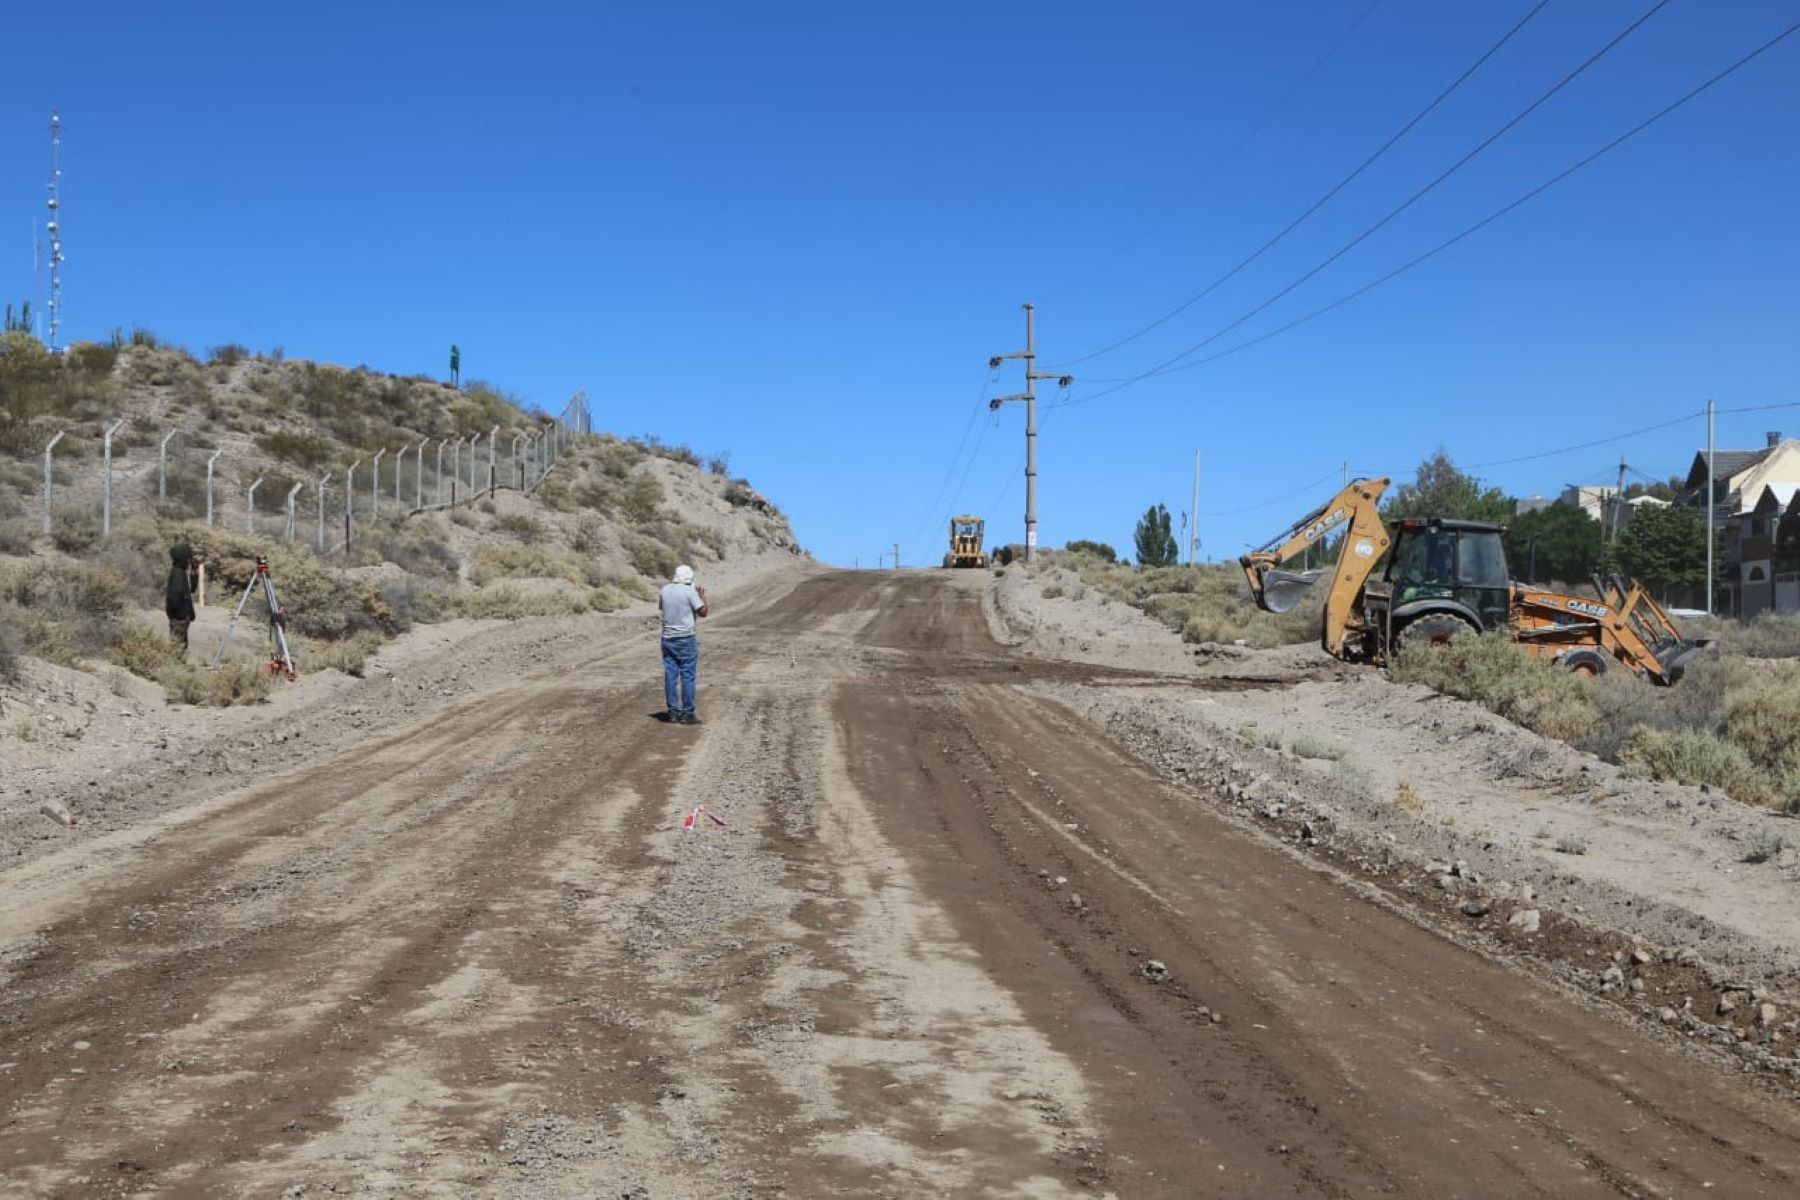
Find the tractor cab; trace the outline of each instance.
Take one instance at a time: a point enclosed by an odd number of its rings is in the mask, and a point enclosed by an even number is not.
[[[1512,590],[1502,539],[1506,527],[1490,523],[1435,518],[1401,520],[1394,529],[1394,539],[1380,583],[1369,586],[1364,602],[1369,619],[1386,627],[1390,637],[1415,618],[1434,612],[1450,614],[1481,631],[1506,626]]]

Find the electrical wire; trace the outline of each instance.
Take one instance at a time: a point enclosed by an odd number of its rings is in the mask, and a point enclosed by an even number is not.
[[[1357,166],[1251,253],[1173,309],[1132,333],[1098,349],[1068,360],[1051,369],[1074,366],[1109,353],[1135,341],[1167,323],[1232,279],[1284,239],[1382,157],[1484,65],[1548,5],[1549,0],[1539,0],[1538,4],[1496,41],[1444,89]]]
[[[944,491],[954,473],[970,434],[986,406],[987,394],[998,377],[998,370],[990,368],[985,371],[976,404],[965,426],[957,447],[930,505],[928,515],[915,533],[915,542],[923,538],[939,510],[938,505],[945,498]]]
[[[1181,365],[1158,367],[1095,393],[1069,400],[1068,404],[1082,404],[1107,396],[1155,375],[1196,368],[1230,356],[1279,336],[1357,299],[1444,252],[1557,185],[1680,108],[1800,30],[1800,22],[1790,26],[1710,78],[1580,160],[1465,229],[1370,282],[1283,325],[1211,356]],[[1800,407],[1800,403],[1792,405],[1773,405],[1766,408]]]
[[[1674,426],[1704,415],[1698,412],[1691,412],[1655,424],[1557,449],[1469,464],[1466,469],[1475,470],[1549,458],[1613,443]]]
[[[1333,468],[1317,479],[1276,496],[1247,505],[1230,509],[1203,511],[1199,513],[1200,517],[1206,518],[1238,515],[1263,509],[1284,501],[1311,490],[1330,480],[1339,477],[1341,466]]]

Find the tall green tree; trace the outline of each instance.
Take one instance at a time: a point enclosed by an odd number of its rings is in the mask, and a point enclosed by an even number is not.
[[[1383,507],[1383,517],[1390,521],[1408,518],[1436,517],[1497,522],[1510,521],[1513,516],[1516,502],[1497,487],[1484,487],[1479,479],[1458,469],[1445,451],[1441,448],[1419,465],[1414,482],[1401,485]]]
[[[16,318],[13,307],[10,303],[5,306],[3,326],[0,326],[0,332],[32,332],[31,302],[27,300],[21,303],[19,314]]]
[[[1172,531],[1170,515],[1165,505],[1157,504],[1148,509],[1136,527],[1135,542],[1139,565],[1154,567],[1178,565],[1179,559],[1178,545]]]
[[[1704,519],[1694,509],[1683,507],[1642,506],[1612,546],[1612,556],[1623,573],[1640,582],[1660,598],[1677,589],[1703,588],[1705,581],[1706,539]]]
[[[1600,565],[1602,552],[1602,525],[1577,505],[1553,504],[1544,508],[1519,515],[1509,522],[1505,543],[1511,574],[1515,579],[1572,583],[1587,580]],[[1534,541],[1536,570],[1532,576],[1533,546]]]

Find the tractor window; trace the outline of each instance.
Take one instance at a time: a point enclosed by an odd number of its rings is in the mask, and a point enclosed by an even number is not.
[[[1423,585],[1448,587],[1454,582],[1455,566],[1455,540],[1452,534],[1436,529],[1402,533],[1388,569],[1388,579],[1404,587]]]
[[[1465,586],[1489,588],[1503,588],[1511,585],[1501,538],[1497,533],[1477,533],[1471,532],[1461,537],[1458,567],[1458,583]]]

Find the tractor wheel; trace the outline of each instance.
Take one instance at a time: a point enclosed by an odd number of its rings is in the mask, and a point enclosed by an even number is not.
[[[1557,661],[1565,667],[1580,675],[1591,677],[1597,677],[1605,674],[1610,666],[1610,662],[1607,656],[1598,650],[1584,647],[1572,650],[1561,656]]]
[[[1398,636],[1399,648],[1403,650],[1422,646],[1448,643],[1452,638],[1478,632],[1470,623],[1449,613],[1437,612],[1426,614],[1406,625]]]
[[[954,556],[947,552],[943,559],[942,564],[943,568],[952,568],[955,564]]]

